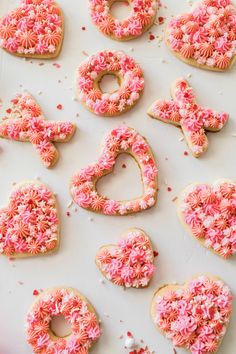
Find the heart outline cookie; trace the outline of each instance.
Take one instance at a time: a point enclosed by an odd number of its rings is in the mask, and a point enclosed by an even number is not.
[[[90,348],[94,346],[101,334],[98,316],[94,308],[87,298],[76,289],[69,287],[60,286],[48,289],[39,294],[27,314],[26,323],[26,333],[28,345],[31,345],[34,352],[46,352],[52,354],[58,351],[69,351],[73,354],[81,353],[82,354],[88,354]],[[51,319],[56,316],[60,316],[60,315],[65,317],[71,326],[71,333],[64,337],[58,337],[51,327]]]
[[[20,258],[42,255],[46,255],[58,251],[60,240],[60,226],[57,203],[54,193],[44,184],[37,181],[26,181],[16,185],[10,195],[8,205],[0,210],[0,253],[9,257]]]
[[[57,161],[59,157],[59,153],[54,144],[55,143],[65,143],[69,141],[74,134],[76,127],[72,122],[47,121],[44,116],[41,108],[34,98],[28,93],[18,94],[11,102],[11,106],[6,110],[7,114],[0,122],[0,138],[24,142],[30,142],[39,154],[42,162],[46,168],[52,167]]]
[[[167,46],[174,55],[185,63],[202,69],[214,71],[223,72],[232,68],[236,60],[236,48],[234,43],[236,39],[236,35],[235,24],[233,24],[233,19],[236,13],[236,8],[231,0],[203,0],[194,6],[191,12],[177,16],[172,19],[167,27],[165,35],[165,41]]]
[[[125,126],[121,126],[113,130],[106,136],[98,163],[89,166],[81,170],[72,177],[70,187],[72,197],[75,203],[84,208],[92,211],[109,215],[125,215],[142,211],[150,208],[155,205],[157,198],[157,174],[158,170],[151,150],[145,138],[133,129]],[[117,156],[122,153],[127,153],[133,157],[137,163],[140,169],[143,182],[143,187],[144,191],[142,197],[129,201],[119,201],[110,199],[97,193],[96,186],[97,181],[102,177],[112,172],[116,161]]]
[[[219,113],[209,108],[204,108],[197,104],[195,95],[192,88],[185,79],[179,78],[171,85],[171,100],[158,100],[154,102],[148,110],[148,115],[152,118],[162,121],[162,122],[171,124],[181,128],[188,146],[193,156],[197,158],[201,156],[207,149],[209,144],[208,143],[206,132],[218,132],[222,129],[229,119],[229,115],[224,112]]]
[[[37,59],[52,59],[57,57],[60,53],[62,47],[64,36],[64,18],[62,10],[54,0],[21,0],[20,6],[0,19],[0,46],[8,53],[18,57],[21,57]],[[34,12],[34,20],[30,14],[30,13]]]
[[[177,210],[180,220],[183,225],[200,244],[216,254],[226,259],[232,256],[236,253],[236,183],[228,179],[221,179],[211,184],[203,184],[195,183],[188,186],[183,190],[178,199]]]
[[[97,253],[95,260],[97,266],[103,276],[116,285],[125,287],[144,288],[148,286],[155,270],[153,247],[150,239],[142,229],[132,228],[122,234],[117,244],[113,244],[102,246]]]
[[[227,285],[218,277],[206,274],[194,277],[182,285],[165,285],[157,290],[154,294],[151,304],[151,317],[156,327],[164,336],[172,341],[174,346],[184,348],[188,350],[193,354],[205,354],[216,353],[221,344],[229,324],[232,311],[232,296],[231,291]]]

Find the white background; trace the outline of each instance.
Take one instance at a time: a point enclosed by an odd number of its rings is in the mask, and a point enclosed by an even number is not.
[[[0,50],[0,96],[5,104],[24,88],[31,92],[38,100],[49,120],[72,120],[78,127],[76,134],[70,143],[58,145],[61,157],[56,166],[51,170],[45,169],[30,144],[0,140],[0,204],[4,206],[12,189],[12,183],[39,177],[57,194],[60,208],[61,230],[61,246],[58,253],[50,256],[17,260],[11,263],[6,257],[0,257],[0,354],[28,354],[33,353],[25,340],[24,325],[26,313],[34,299],[32,290],[60,285],[74,286],[90,299],[102,319],[103,335],[92,352],[100,354],[119,354],[124,352],[124,340],[117,338],[128,330],[132,332],[138,340],[142,338],[148,346],[158,354],[173,354],[172,344],[156,331],[149,315],[150,302],[155,289],[166,283],[177,282],[181,283],[199,272],[207,272],[221,276],[236,294],[235,271],[235,259],[226,261],[206,250],[183,229],[176,215],[176,206],[172,199],[190,182],[210,182],[222,177],[235,178],[235,157],[236,137],[235,94],[236,68],[227,73],[207,72],[190,67],[173,57],[162,42],[159,48],[157,39],[150,41],[148,32],[140,38],[126,43],[120,43],[102,36],[91,22],[87,9],[88,1],[58,0],[65,14],[65,38],[61,55],[54,61],[45,61],[43,66],[39,65],[40,61],[27,61],[12,56]],[[99,146],[105,134],[123,122],[136,129],[148,139],[159,166],[159,203],[150,210],[133,216],[113,217],[98,215],[79,208],[78,212],[74,212],[74,206],[70,209],[71,217],[66,216],[67,206],[70,201],[69,180],[77,170],[97,160],[99,153]],[[73,100],[74,73],[78,64],[86,58],[83,51],[89,54],[104,49],[121,49],[135,58],[144,70],[146,86],[144,95],[135,108],[118,118],[102,118],[89,113],[77,102]],[[146,114],[148,106],[157,98],[168,98],[170,85],[177,77],[186,77],[192,73],[190,81],[196,91],[199,103],[220,110],[225,110],[230,113],[230,122],[222,132],[209,135],[209,150],[200,160],[183,154],[188,150],[184,141],[180,141],[181,133],[177,128],[151,119]],[[141,227],[148,233],[160,255],[156,262],[157,270],[150,286],[143,290],[124,290],[108,282],[99,283],[101,276],[94,263],[95,253],[101,245],[116,242],[120,234],[130,227]],[[138,169],[130,158],[119,157],[114,175],[106,178],[100,185],[100,190],[112,197],[128,199],[140,195],[141,185]],[[236,342],[235,332],[236,318],[234,313],[228,332],[218,353],[223,354],[235,354]],[[167,17],[189,10],[187,1],[165,0],[166,9],[162,8],[157,15]],[[0,0],[0,16],[18,5],[19,0]],[[153,26],[151,30],[154,35],[161,35],[165,26]],[[55,108],[60,102],[64,106],[61,112]],[[61,64],[60,70],[52,66],[54,62]],[[177,348],[178,354],[186,351]],[[121,167],[122,163],[127,165],[126,170]],[[172,192],[167,191],[168,186],[172,187]]]

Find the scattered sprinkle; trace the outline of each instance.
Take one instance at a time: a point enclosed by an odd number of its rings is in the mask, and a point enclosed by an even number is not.
[[[124,168],[126,168],[126,164],[122,164],[122,168],[126,169]]]
[[[84,26],[82,26],[82,30],[85,31],[86,29],[86,27]]]
[[[188,156],[190,154],[186,151],[184,151],[184,156]]]
[[[154,249],[153,254],[155,258],[158,257],[159,253],[155,250]]]
[[[171,192],[172,190],[171,186],[170,188],[169,186],[167,189],[168,192]]]
[[[39,295],[39,291],[35,289],[33,292],[34,297],[35,296],[38,296]]]
[[[57,107],[58,110],[62,110],[63,108],[62,104],[58,104]]]
[[[155,37],[152,33],[151,35],[150,33],[149,38],[151,41],[155,39]]]
[[[53,66],[59,69],[60,67],[61,69],[61,65],[57,63],[53,63]]]
[[[71,215],[69,211],[67,211],[66,214],[68,217]]]

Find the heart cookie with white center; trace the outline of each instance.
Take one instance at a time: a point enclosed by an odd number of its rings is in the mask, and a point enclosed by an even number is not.
[[[166,35],[166,42],[173,54],[186,63],[204,69],[216,71],[224,71],[232,67],[236,59],[236,8],[231,0],[204,0],[192,8],[191,12],[175,17],[171,20],[167,28]]]
[[[127,231],[119,240],[117,245],[108,245],[101,247],[96,256],[96,263],[99,269],[106,278],[118,286],[140,288],[148,286],[149,283],[153,275],[155,268],[153,264],[154,258],[152,245],[150,240],[143,230],[133,228]]]
[[[103,145],[102,153],[97,163],[84,168],[72,177],[71,184],[71,193],[75,203],[84,208],[92,211],[109,215],[125,215],[142,211],[155,205],[157,197],[157,166],[150,148],[145,138],[133,129],[125,126],[113,130],[107,136]],[[116,161],[117,156],[122,153],[126,153],[132,156],[139,166],[143,183],[143,195],[135,200],[126,200],[119,201],[110,199],[104,196],[99,195],[96,188],[97,181],[102,177],[112,172]]]
[[[18,56],[23,57],[43,59],[49,59],[57,57],[60,52],[64,35],[64,22],[62,12],[61,10],[54,0],[21,0],[20,6],[3,17],[0,21],[0,45],[3,49],[12,54]]]
[[[189,281],[182,286],[178,285],[168,285],[158,289],[154,295],[151,306],[151,314],[154,323],[157,327],[167,338],[172,340],[174,346],[186,348],[193,354],[205,354],[216,353],[226,332],[232,311],[232,296],[229,287],[216,277],[201,275]]]
[[[53,252],[58,248],[59,242],[59,222],[56,201],[54,194],[50,191],[48,187],[43,184],[36,181],[22,183],[17,185],[11,195],[7,206],[0,210],[0,253],[9,257],[25,257],[39,255],[44,255]]]
[[[179,199],[178,208],[178,212],[181,220],[185,226],[189,229],[192,234],[201,244],[223,257],[228,258],[236,253],[236,183],[229,180],[221,180],[212,185],[202,184],[193,184],[187,187],[182,193]]]

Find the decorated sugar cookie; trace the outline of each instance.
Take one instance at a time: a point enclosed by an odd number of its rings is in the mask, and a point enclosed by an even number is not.
[[[56,162],[59,155],[57,150],[53,143],[56,142],[66,142],[70,140],[74,133],[75,129],[75,125],[70,122],[60,122],[46,121],[43,115],[41,108],[32,96],[27,93],[16,95],[16,98],[11,101],[12,103],[11,107],[7,109],[7,115],[0,123],[0,137],[12,140],[26,142],[30,142],[34,147],[40,156],[43,163],[46,167],[52,167]]]
[[[27,315],[26,329],[27,339],[33,350],[33,353],[42,353],[53,354],[57,353],[84,354],[88,354],[90,349],[100,336],[101,334],[98,319],[94,309],[87,299],[76,290],[71,288],[66,288],[61,287],[49,289],[40,294],[31,308]],[[71,326],[71,332],[68,336],[61,338],[56,335],[51,328],[51,319],[57,316],[64,316],[65,318]]]
[[[10,257],[24,257],[42,255],[55,251],[59,244],[59,222],[56,201],[54,194],[50,191],[48,187],[43,184],[35,181],[26,182],[16,185],[9,199],[8,205],[0,210],[0,253]]]
[[[157,195],[157,166],[147,141],[135,130],[125,126],[122,126],[111,131],[106,137],[103,146],[102,152],[97,163],[91,165],[81,170],[72,177],[71,184],[71,193],[75,203],[84,208],[98,213],[102,213],[108,215],[125,215],[139,212],[152,207],[156,203]],[[116,157],[122,153],[126,153],[131,155],[136,161],[140,168],[143,184],[143,195],[139,198],[132,200],[128,200],[119,201],[110,199],[104,196],[99,195],[96,188],[97,181],[102,177],[112,172],[115,165]]]
[[[174,346],[186,348],[193,354],[209,354],[216,353],[226,332],[232,311],[232,296],[229,287],[222,281],[215,277],[205,275],[201,275],[189,281],[182,286],[178,285],[167,285],[157,290],[152,300],[151,311],[152,319],[157,327],[167,338],[172,340]]]
[[[115,284],[120,286],[129,287],[140,288],[148,286],[154,272],[155,268],[153,264],[154,260],[153,248],[150,240],[143,230],[133,228],[127,231],[120,239],[117,245],[108,245],[101,247],[96,256],[96,264],[104,276]]]
[[[131,109],[138,101],[144,88],[144,82],[143,73],[140,67],[133,58],[130,57],[121,51],[101,51],[91,56],[78,67],[76,74],[76,88],[79,100],[81,101],[86,108],[97,115],[104,116],[117,116]],[[118,90],[112,93],[105,93],[101,91],[99,84],[103,77],[103,76],[111,74],[117,77],[120,87]]]
[[[206,134],[206,131],[216,132],[221,130],[229,119],[228,114],[224,112],[219,113],[209,108],[204,108],[197,104],[193,90],[184,79],[178,79],[173,83],[171,90],[172,100],[156,100],[149,109],[148,113],[152,118],[181,127],[187,143],[194,157],[199,157],[208,149],[208,142]]]
[[[218,71],[224,71],[231,68],[235,62],[236,54],[236,27],[235,22],[236,12],[236,8],[231,0],[203,0],[193,7],[191,12],[173,18],[168,25],[166,33],[166,41],[167,45],[173,53],[177,57],[188,64],[196,66],[203,69]]]
[[[116,0],[90,0],[90,11],[92,20],[99,30],[101,32],[105,35],[111,38],[116,40],[123,41],[129,40],[140,36],[151,27],[155,19],[158,6],[158,0],[127,0],[132,9],[130,16],[129,16],[123,20],[120,20],[113,17],[110,11],[111,7]]]
[[[202,184],[193,184],[187,187],[182,193],[179,199],[178,210],[180,218],[183,223],[197,240],[203,245],[226,259],[236,253],[236,183],[229,180],[220,180],[212,185]]]
[[[19,7],[0,19],[0,46],[8,52],[16,56],[43,59],[49,59],[57,57],[59,55],[63,41],[64,25],[63,15],[61,10],[54,0],[21,0]]]

